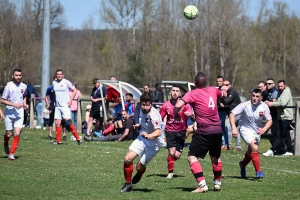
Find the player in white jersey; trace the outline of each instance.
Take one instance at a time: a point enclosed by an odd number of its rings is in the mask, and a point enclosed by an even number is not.
[[[24,109],[28,109],[28,105],[26,103],[26,93],[27,85],[21,82],[22,74],[21,69],[14,69],[12,77],[12,81],[8,82],[3,91],[1,103],[6,105],[5,114],[5,123],[6,133],[4,136],[4,150],[6,154],[9,154],[8,159],[11,160],[15,160],[14,154],[17,149],[20,139],[20,134],[21,134],[24,117]],[[12,143],[11,149],[9,149],[9,143],[8,145],[9,140],[12,135],[14,136]]]
[[[61,123],[62,117],[66,122],[66,126],[69,127],[69,128],[76,139],[79,145],[82,143],[76,129],[72,123],[70,106],[76,94],[77,90],[72,83],[68,80],[64,78],[63,70],[59,69],[57,70],[56,71],[56,80],[53,81],[53,89],[55,93],[55,97],[56,101],[55,106],[55,113],[54,115],[56,127],[56,140],[53,144],[61,144],[61,134],[62,130]],[[74,92],[73,93],[70,97],[69,92],[70,91]]]
[[[235,116],[241,114],[242,114],[241,119],[242,120],[240,128],[240,132],[242,137],[248,146],[247,151],[243,160],[239,162],[241,177],[246,179],[246,172],[245,168],[250,161],[252,160],[254,167],[256,171],[256,178],[263,178],[263,174],[261,170],[260,163],[260,159],[258,149],[259,151],[259,144],[261,135],[267,131],[271,127],[272,123],[272,119],[269,108],[267,104],[261,101],[262,99],[262,93],[260,89],[254,89],[252,92],[251,100],[242,103],[235,107],[230,113],[229,118],[232,128],[232,136],[237,137],[238,132],[235,123]],[[262,120],[263,116],[268,122],[263,127]]]
[[[164,144],[164,138],[162,134],[162,120],[160,114],[152,105],[152,98],[149,94],[145,93],[140,98],[142,112],[141,117],[140,124],[136,124],[135,127],[140,129],[140,135],[134,141],[130,146],[128,151],[124,159],[124,166],[123,168],[124,172],[124,176],[126,181],[124,185],[121,190],[121,192],[127,192],[132,190],[132,184],[138,183],[146,170],[146,165],[151,161],[161,148]],[[133,160],[138,156],[140,156],[140,159],[136,166],[137,171],[136,175],[132,178],[133,168]]]

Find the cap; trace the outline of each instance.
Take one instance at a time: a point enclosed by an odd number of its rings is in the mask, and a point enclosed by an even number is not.
[[[91,109],[91,105],[87,105],[86,108],[86,110]]]
[[[96,78],[95,78],[94,77],[93,82],[96,82],[100,79]]]

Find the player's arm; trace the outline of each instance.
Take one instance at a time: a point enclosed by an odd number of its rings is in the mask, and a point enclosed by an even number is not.
[[[235,123],[235,115],[231,112],[229,115],[229,119],[232,129],[232,133],[233,137],[237,137],[238,135],[237,129]]]
[[[4,115],[0,107],[0,116],[1,120],[4,120]]]
[[[7,105],[8,106],[12,106],[16,108],[20,108],[24,106],[21,104],[17,104],[9,101],[3,98],[1,100],[1,103]]]
[[[259,128],[257,132],[257,133],[261,135],[267,131],[267,129],[268,131],[271,126],[272,126],[272,122],[273,123],[271,119],[267,121],[267,122],[263,128]]]
[[[142,132],[141,135],[143,137],[150,140],[153,140],[160,136],[162,132],[161,129],[158,128],[154,130],[155,131],[149,134],[145,133],[147,132]]]
[[[173,114],[174,112],[174,117],[175,119],[178,118],[176,119],[180,118],[181,120],[180,114],[179,116],[179,112],[181,108],[181,107],[185,105],[185,102],[181,99],[179,99],[174,107]]]

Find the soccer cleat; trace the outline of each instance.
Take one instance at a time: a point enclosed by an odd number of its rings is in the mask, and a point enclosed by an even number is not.
[[[242,166],[242,161],[240,161],[239,164],[240,168],[240,172],[241,178],[246,178],[246,170],[244,166]]]
[[[293,156],[293,153],[291,152],[287,152],[282,155],[283,156]]]
[[[51,140],[52,138],[52,136],[50,135],[48,135],[48,139]]]
[[[262,177],[264,176],[262,172],[263,171],[257,171],[256,176],[258,179],[264,178]]]
[[[66,141],[67,139],[66,134],[63,135],[63,140]]]
[[[216,179],[213,180],[214,184],[214,191],[220,191],[221,187],[221,181],[219,180],[214,180]]]
[[[274,156],[274,152],[271,150],[266,151],[268,152],[263,153],[264,156]]]
[[[4,150],[7,155],[10,153],[10,149],[8,145],[4,145]]]
[[[173,173],[168,173],[168,174],[166,178],[168,179],[172,179],[173,177]]]
[[[58,145],[63,144],[60,142],[54,141],[53,144]]]
[[[14,154],[10,154],[8,157],[9,160],[15,160]]]
[[[78,145],[82,145],[82,141],[81,140],[77,140]]]
[[[139,175],[137,172],[134,177],[132,179],[132,184],[134,184],[138,183],[141,179],[142,175]]]
[[[125,183],[123,187],[121,188],[120,192],[128,192],[132,190],[132,184],[130,183]]]
[[[201,187],[199,186],[194,190],[190,192],[192,193],[204,193],[208,192],[208,188],[206,184],[205,186]]]

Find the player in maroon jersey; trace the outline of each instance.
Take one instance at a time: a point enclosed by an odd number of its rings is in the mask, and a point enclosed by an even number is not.
[[[169,152],[167,159],[168,172],[167,179],[173,178],[173,173],[175,161],[180,158],[183,150],[185,140],[187,125],[188,116],[193,121],[195,121],[195,117],[193,113],[189,104],[184,105],[179,112],[180,117],[180,121],[175,120],[173,112],[175,104],[177,103],[181,94],[179,86],[173,85],[170,92],[171,99],[163,104],[161,109],[160,114],[163,120],[167,116],[166,124],[165,129],[165,136],[166,134],[168,152]]]
[[[202,166],[198,160],[199,157],[204,159],[208,151],[211,158],[214,176],[214,190],[219,191],[221,185],[222,163],[220,158],[221,152],[220,147],[222,143],[222,132],[220,119],[218,114],[217,99],[222,97],[226,97],[227,94],[225,89],[221,88],[222,92],[214,87],[206,87],[207,81],[206,76],[200,71],[195,77],[194,84],[195,82],[196,89],[190,91],[185,94],[184,97],[177,102],[174,108],[174,114],[175,118],[180,118],[179,112],[182,107],[186,104],[190,104],[193,108],[196,117],[197,129],[195,133],[192,138],[191,144],[189,148],[188,157],[188,161],[190,165],[191,170],[198,183],[198,188],[192,191],[194,193],[201,193],[209,191],[204,177]]]

